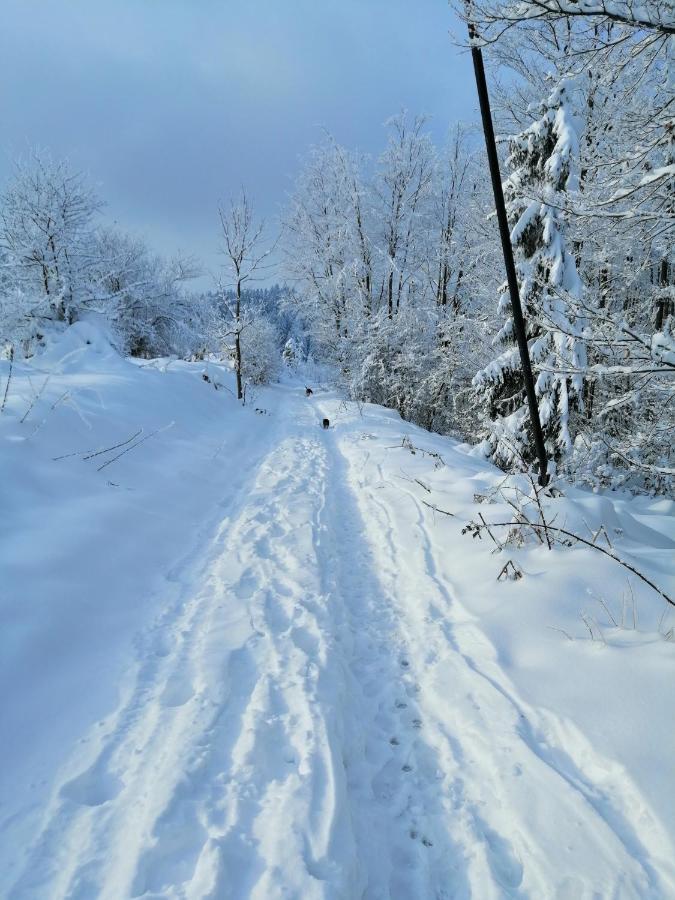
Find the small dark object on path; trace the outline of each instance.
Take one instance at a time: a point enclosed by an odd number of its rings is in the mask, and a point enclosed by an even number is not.
[[[328,429],[330,425],[329,420],[330,419],[324,418],[322,421],[322,426],[324,429]]]
[[[313,394],[313,390],[309,387],[306,387],[305,394],[306,392],[306,396],[310,396]]]

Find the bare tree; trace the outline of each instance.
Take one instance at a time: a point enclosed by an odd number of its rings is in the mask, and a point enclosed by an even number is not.
[[[264,267],[265,262],[275,247],[267,245],[264,239],[265,224],[264,220],[256,221],[253,210],[245,190],[242,189],[240,196],[236,199],[231,199],[227,207],[220,205],[219,210],[222,235],[224,245],[223,250],[230,273],[231,283],[235,296],[232,310],[234,345],[235,367],[238,400],[242,400],[244,396],[242,378],[242,348],[241,335],[245,325],[242,315],[242,290],[244,285],[252,280]]]

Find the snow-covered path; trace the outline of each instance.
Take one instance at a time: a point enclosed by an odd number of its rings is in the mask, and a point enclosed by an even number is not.
[[[369,426],[319,429],[322,415],[340,421],[339,400],[329,395],[306,399],[300,386],[274,388],[276,406],[259,451],[238,457],[231,494],[222,498],[223,520],[167,577],[179,590],[159,621],[139,636],[138,663],[119,706],[83,740],[54,796],[9,896],[18,900],[45,898],[298,898],[401,898],[666,898],[675,892],[671,840],[623,768],[602,754],[568,722],[524,700],[501,666],[493,645],[463,603],[452,572],[461,562],[462,548],[445,546],[434,516],[408,482],[383,469],[380,454],[371,454]]]

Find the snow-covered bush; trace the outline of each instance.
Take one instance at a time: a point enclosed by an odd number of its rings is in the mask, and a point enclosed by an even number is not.
[[[0,343],[13,345],[22,355],[29,356],[44,336],[45,330],[54,327],[63,327],[52,322],[52,308],[48,298],[43,295],[21,290],[19,287],[0,288]]]
[[[274,380],[278,376],[281,364],[281,360],[278,348],[278,337],[275,327],[269,320],[262,318],[253,318],[245,324],[241,332],[242,374],[245,383],[256,385],[267,383]]]

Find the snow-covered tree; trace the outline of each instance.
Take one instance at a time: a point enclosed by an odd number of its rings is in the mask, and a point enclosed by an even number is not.
[[[285,364],[291,369],[296,367],[300,358],[299,349],[296,341],[291,335],[285,343],[282,353],[282,358]]]
[[[390,318],[399,310],[405,297],[415,293],[424,256],[424,240],[428,223],[428,202],[430,198],[436,162],[433,145],[424,129],[426,120],[419,115],[410,122],[406,113],[402,112],[387,122],[389,137],[386,149],[380,158],[374,181],[377,215],[380,226],[380,251],[383,262],[380,296],[386,302],[387,313]]]
[[[241,333],[242,359],[242,376],[245,384],[259,385],[270,382],[276,378],[280,369],[281,360],[278,343],[278,334],[271,320],[259,316],[250,318],[245,324]]]
[[[343,342],[352,318],[348,306],[355,298],[350,286],[354,258],[350,251],[349,213],[347,204],[348,188],[344,180],[344,154],[331,138],[312,148],[297,181],[284,221],[284,248],[286,272],[297,288],[297,301],[317,348],[333,360],[339,360]]]
[[[633,18],[632,22],[593,14],[590,3],[564,14],[549,15],[539,3],[539,15],[526,15],[528,4],[477,1],[472,7],[482,37],[490,43],[485,53],[497,67],[492,86],[499,132],[520,131],[527,117],[527,108],[542,92],[547,76],[559,77],[573,68],[579,140],[579,192],[566,198],[568,233],[583,286],[581,299],[567,298],[577,320],[584,319],[588,357],[584,416],[576,418],[577,432],[573,454],[565,463],[570,475],[592,484],[666,491],[675,473],[675,454],[672,438],[675,409],[673,369],[651,349],[669,341],[670,290],[673,282],[672,249],[675,229],[675,161],[673,150],[672,90],[673,44],[658,28],[641,27],[634,16],[659,10],[639,4],[623,5]],[[480,17],[489,8],[495,16]],[[508,73],[500,84],[499,73]]]
[[[511,140],[508,164],[511,172],[503,187],[515,253],[521,298],[526,318],[528,343],[533,366],[537,373],[536,388],[540,418],[549,454],[559,459],[571,450],[573,442],[570,417],[572,408],[583,408],[583,374],[586,364],[586,352],[582,334],[582,323],[575,315],[570,303],[581,298],[581,285],[574,258],[566,242],[565,194],[575,186],[577,141],[567,82],[562,80],[544,102],[541,116],[522,133]],[[495,343],[506,348],[475,376],[474,385],[486,403],[491,422],[485,445],[486,450],[498,463],[509,466],[518,456],[529,462],[533,455],[527,402],[519,354],[517,348],[508,292],[504,289],[499,302],[499,311],[505,320]]]
[[[106,315],[118,336],[121,349],[130,355],[144,357],[172,355],[188,356],[202,348],[208,328],[199,296],[185,294],[184,285],[199,274],[199,268],[193,259],[179,256],[167,259],[152,253],[144,241],[114,228],[100,227],[92,236],[89,246],[90,263],[82,293],[84,305]]]
[[[232,337],[237,391],[237,399],[244,400],[244,370],[242,333],[249,323],[242,307],[242,289],[260,273],[272,250],[264,239],[265,223],[256,221],[252,207],[246,193],[243,189],[238,199],[232,199],[227,207],[221,205],[219,211],[224,254],[231,287],[234,293],[233,303],[224,285],[222,289],[222,301],[228,311],[230,320],[228,334]]]
[[[484,325],[483,306],[494,276],[494,243],[491,223],[486,224],[485,198],[469,131],[456,128],[444,152],[436,153],[421,118],[411,119],[402,114],[387,122],[388,139],[385,151],[373,163],[347,151],[330,138],[312,152],[297,185],[286,220],[285,245],[288,272],[296,287],[294,302],[312,334],[314,352],[337,366],[352,396],[392,406],[403,415],[425,425],[469,434],[474,424],[466,406],[467,388],[479,362],[474,350],[483,342],[482,330],[467,324],[474,314]]]
[[[497,31],[507,26],[525,22],[540,21],[548,24],[576,20],[586,23],[608,22],[652,32],[665,37],[675,34],[675,16],[672,0],[584,0],[516,0],[472,0],[457,7],[461,14],[465,14],[482,27]]]
[[[0,198],[0,245],[17,297],[25,297],[26,313],[36,318],[70,322],[76,317],[84,280],[91,261],[89,254],[94,217],[103,205],[83,175],[72,170],[67,161],[54,161],[48,152],[33,150],[27,158],[17,162],[12,180]]]
[[[66,326],[92,311],[102,315],[110,322],[123,352],[141,356],[179,354],[191,355],[203,340],[204,323],[183,285],[198,272],[194,260],[177,257],[168,261],[152,253],[143,241],[100,223],[96,217],[103,205],[83,174],[74,172],[66,161],[55,161],[46,151],[35,151],[16,164],[13,177],[0,198],[0,255],[2,259],[2,279],[0,285],[0,333],[30,353],[32,344],[50,328]]]

